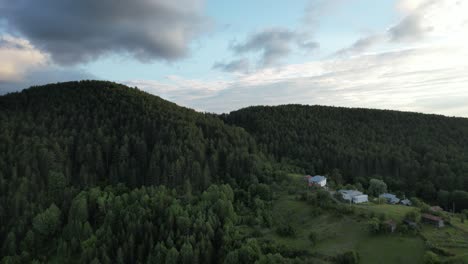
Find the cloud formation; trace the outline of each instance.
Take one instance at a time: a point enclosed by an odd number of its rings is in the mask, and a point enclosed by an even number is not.
[[[47,56],[32,46],[27,40],[6,35],[0,36],[0,56],[1,60],[0,65],[0,82],[13,82],[22,79],[26,73],[30,70],[43,66],[47,60]]]
[[[348,47],[339,50],[334,54],[339,56],[361,54],[375,47],[379,44],[398,45],[402,43],[425,44],[425,43],[438,42],[452,43],[457,41],[468,42],[468,19],[466,15],[468,12],[468,1],[450,0],[400,0],[397,4],[397,9],[402,13],[403,17],[399,22],[389,28],[384,32],[367,36],[359,39]]]
[[[31,0],[20,0],[16,1],[0,0],[0,17],[6,20],[9,29],[20,34],[29,40],[33,45],[50,54],[54,61],[62,65],[70,65],[92,61],[103,55],[115,52],[128,54],[143,62],[159,59],[171,61],[184,57],[189,51],[190,43],[205,30],[207,22],[203,15],[203,0],[138,0],[134,1],[92,0],[45,0],[41,1]]]
[[[376,45],[385,41],[386,36],[384,35],[380,35],[374,34],[376,35],[372,35],[358,39],[357,41],[350,46],[342,49],[338,51],[333,55],[337,56],[344,56],[356,54],[364,52],[368,50]]]
[[[149,92],[160,95],[177,103],[203,111],[214,112],[227,112],[252,105],[274,105],[295,103],[388,109],[462,116],[468,117],[468,86],[468,51],[461,46],[443,48],[432,48],[410,49],[346,58],[334,59],[280,67],[267,68],[257,72],[240,76],[233,80],[208,81],[202,80],[185,80],[179,77],[177,82],[167,83],[146,81],[130,82]]]
[[[246,58],[240,58],[242,59],[238,59],[228,62],[215,62],[212,68],[214,69],[218,69],[222,71],[229,72],[238,72],[245,73],[249,72],[250,66],[250,61]]]
[[[467,34],[468,32],[466,25],[468,21],[466,15],[468,12],[468,2],[459,0],[400,0],[397,6],[400,11],[405,16],[402,21],[388,30],[391,40],[396,42],[407,41],[419,41],[426,38],[437,37],[443,37],[448,35]]]
[[[279,62],[290,54],[294,46],[302,49],[308,51],[318,48],[318,43],[308,40],[306,40],[304,35],[294,31],[284,28],[270,28],[250,35],[243,43],[233,43],[230,48],[238,55],[249,53],[261,52],[261,58],[260,63],[262,67],[277,65]]]
[[[28,41],[24,39],[15,37],[8,35],[0,35],[0,95],[11,92],[18,91],[31,86],[64,81],[88,79],[96,79],[92,75],[82,70],[70,68],[66,69],[51,65],[49,56],[38,50]]]

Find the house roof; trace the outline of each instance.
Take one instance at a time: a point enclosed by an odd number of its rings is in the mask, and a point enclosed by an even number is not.
[[[315,175],[317,176],[310,177],[309,180],[311,182],[321,182],[327,179],[326,178],[326,177],[319,175]]]
[[[350,196],[354,196],[352,197],[356,196],[363,195],[363,193],[359,191],[355,190],[347,190],[344,189],[337,191],[343,194],[349,195]]]
[[[444,211],[443,210],[440,206],[433,206],[429,208],[431,209],[430,210],[434,212]]]
[[[428,219],[434,221],[441,221],[442,219],[442,218],[437,216],[425,213],[420,216],[423,218]]]

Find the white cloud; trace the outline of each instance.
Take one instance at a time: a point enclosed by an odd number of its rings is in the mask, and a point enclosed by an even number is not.
[[[140,89],[149,93],[157,95],[170,101],[175,102],[184,106],[194,107],[198,110],[209,110],[192,105],[192,102],[205,99],[215,95],[221,91],[228,88],[230,84],[230,81],[220,80],[205,80],[187,79],[177,76],[167,76],[165,81],[149,80],[136,80],[124,81],[123,83],[132,87],[136,86]]]
[[[24,89],[34,85],[41,85],[53,82],[88,79],[96,78],[85,71],[74,68],[60,68],[51,63],[49,55],[42,52],[37,49],[28,41],[22,38],[15,37],[8,35],[0,35],[0,95]]]
[[[7,35],[0,36],[0,82],[7,82],[18,81],[22,79],[27,71],[43,66],[47,61],[47,55],[41,52],[31,45],[27,40]]]
[[[425,112],[468,117],[468,79],[468,52],[461,46],[425,48],[396,51],[307,63],[267,69],[250,74],[243,75],[231,81],[218,81],[186,80],[180,78],[165,87],[161,82],[156,85],[143,80],[138,83],[147,91],[158,94],[162,92],[164,98],[171,99],[180,104],[204,111],[215,112],[227,112],[243,107],[262,104],[273,105],[294,103],[376,108]]]
[[[467,19],[466,14],[468,14],[468,2],[459,0],[406,0],[399,2],[398,6],[403,12],[405,16],[403,20],[389,30],[392,40],[397,41],[417,41],[426,38],[438,39],[447,37],[451,39],[456,38],[464,41],[468,40],[468,30],[465,25]]]
[[[467,43],[468,41],[468,10],[468,1],[450,0],[401,0],[397,3],[396,8],[403,16],[400,21],[382,32],[362,37],[349,46],[337,51],[334,55],[343,56],[347,56],[359,54],[364,54],[370,51],[384,51],[390,47],[402,48],[403,47],[418,47],[440,45],[450,45],[453,43]]]

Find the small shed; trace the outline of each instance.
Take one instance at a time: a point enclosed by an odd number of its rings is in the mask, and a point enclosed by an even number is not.
[[[439,228],[444,227],[444,221],[441,217],[429,214],[422,214],[421,216],[421,220],[422,222],[430,224],[435,226]]]

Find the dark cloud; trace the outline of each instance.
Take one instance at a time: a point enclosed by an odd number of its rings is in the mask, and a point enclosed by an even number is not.
[[[187,55],[190,43],[206,29],[207,21],[203,16],[203,0],[144,0],[126,1],[104,0],[38,0],[0,0],[0,17],[7,21],[7,26],[9,30],[22,35],[32,42],[35,46],[50,53],[55,62],[63,65],[67,65],[91,61],[102,55],[114,52],[122,52],[127,53],[144,62],[156,59],[173,60],[181,58]]]
[[[250,68],[250,64],[249,60],[245,58],[240,58],[242,59],[235,60],[228,62],[217,62],[213,65],[213,69],[218,69],[227,72],[242,72],[246,73],[248,72]]]
[[[312,48],[317,48],[319,44],[309,41],[304,41],[304,35],[298,33],[284,28],[272,28],[250,35],[244,43],[235,43],[231,45],[231,49],[237,54],[242,54],[250,52],[261,52],[262,54],[261,64],[264,66],[270,66],[277,63],[290,54],[291,51],[294,44],[300,48],[309,50]]]

